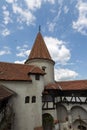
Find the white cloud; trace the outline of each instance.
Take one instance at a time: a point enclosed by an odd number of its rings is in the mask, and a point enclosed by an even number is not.
[[[23,60],[21,61],[18,60],[13,63],[24,64],[26,60]]]
[[[73,21],[73,26],[72,24],[73,29],[74,29],[84,35],[87,35],[87,2],[83,2],[83,0],[79,0],[76,6],[77,9],[79,14],[77,21]]]
[[[10,14],[6,7],[7,6],[4,6],[2,7],[3,11],[3,16],[4,18],[3,17],[4,20],[3,22],[6,26],[7,24],[12,22],[12,19],[10,18]]]
[[[50,53],[54,61],[58,62],[59,63],[64,65],[65,64],[68,62],[71,56],[70,51],[65,45],[65,42],[61,40],[56,39],[58,38],[48,37],[44,37],[45,43],[46,43]]]
[[[30,54],[30,50],[26,49],[29,47],[26,45],[22,45],[24,46],[19,47],[21,46],[17,46],[17,48],[16,48],[18,52],[16,55],[18,57],[25,57],[29,55]]]
[[[64,0],[58,0],[58,4],[61,5],[62,5]]]
[[[52,13],[56,13],[56,10],[54,9],[50,9],[51,14]]]
[[[26,3],[29,9],[34,10],[35,10],[41,7],[42,0],[25,0]]]
[[[49,32],[50,31],[51,32],[53,32],[58,23],[58,20],[60,16],[62,11],[63,1],[64,0],[58,0],[58,4],[59,8],[58,6],[58,11],[56,15],[51,21],[52,22],[48,21],[47,23]]]
[[[52,4],[55,4],[55,0],[44,0],[44,2],[48,2]]]
[[[4,21],[3,21],[6,26],[9,22],[11,23],[13,22],[14,24],[14,21],[18,23],[20,24],[18,25],[23,25],[23,23],[24,23],[29,26],[30,25],[35,25],[36,18],[34,12],[35,10],[36,12],[36,10],[41,8],[42,4],[46,4],[47,2],[51,4],[55,4],[55,1],[57,0],[26,0],[22,1],[14,0],[6,0],[7,3],[10,4],[12,11],[11,10],[9,14],[8,7],[9,6],[5,7],[5,6],[3,7]],[[52,25],[50,25],[51,27],[52,29]],[[14,20],[11,19],[13,18]]]
[[[11,3],[15,2],[13,1],[15,0],[6,0],[6,2]]]
[[[25,28],[22,26],[18,26],[17,29],[22,30]]]
[[[12,53],[10,51],[10,48],[6,46],[4,46],[0,51],[0,56],[8,54]]]
[[[61,80],[70,80],[71,78],[71,80],[76,78],[78,75],[78,73],[72,70],[68,69],[64,69],[60,68],[61,69],[55,69],[55,79],[56,81]]]
[[[5,28],[6,29],[2,29],[4,30],[0,33],[4,36],[7,36],[11,34],[9,33],[11,33],[9,29]]]
[[[33,22],[35,21],[35,17],[29,10],[25,10],[20,7],[16,4],[13,4],[13,13],[17,14],[18,15],[17,20],[17,22],[21,23],[25,22],[27,25],[34,24]]]
[[[3,10],[6,10],[7,8],[4,4],[2,7]]]
[[[52,32],[53,32],[56,25],[56,22],[47,22],[48,28],[49,31]]]
[[[22,4],[21,1],[15,0],[6,0],[6,2],[12,6],[12,12],[9,13],[9,12],[5,6],[3,8],[4,12],[3,10],[4,18],[4,23],[7,24],[10,22],[13,22],[11,18],[10,18],[11,14],[13,17],[12,18],[15,18],[16,22],[18,22],[20,24],[24,23],[29,26],[29,25],[33,25],[36,19],[37,18],[33,15],[33,11],[32,13],[28,7],[30,3],[30,7],[33,8],[34,6],[37,7],[37,4],[39,5],[38,1],[39,3],[39,0],[35,0],[34,0],[30,2],[31,1],[25,0]],[[23,4],[27,4],[27,5],[26,9]],[[34,1],[36,2],[36,3],[35,5]]]
[[[69,10],[70,9],[66,6],[64,6],[64,13],[67,14]]]
[[[27,6],[29,9],[30,10],[35,11],[36,9],[40,9],[42,4],[42,3],[47,2],[49,2],[51,4],[55,4],[55,0],[25,0],[25,2]]]

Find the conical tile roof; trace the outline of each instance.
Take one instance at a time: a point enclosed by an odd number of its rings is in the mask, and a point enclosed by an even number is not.
[[[52,60],[52,59],[47,48],[42,36],[40,32],[38,33],[33,46],[28,59],[30,60],[31,59],[45,59],[53,61]]]

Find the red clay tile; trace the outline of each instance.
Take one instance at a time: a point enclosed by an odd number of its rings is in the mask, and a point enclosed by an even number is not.
[[[50,83],[44,87],[46,88],[44,89],[53,89],[66,90],[87,90],[87,80],[77,80],[75,81],[64,81],[52,83]]]
[[[32,81],[31,77],[30,77],[29,73],[32,74],[37,74],[44,75],[44,72],[38,67],[33,66],[33,65],[19,64],[10,63],[0,62],[0,80],[8,80],[17,81],[15,80],[20,81]]]
[[[28,59],[30,60],[33,59],[45,59],[53,61],[46,46],[46,45],[40,32],[37,34],[37,36],[33,46]]]

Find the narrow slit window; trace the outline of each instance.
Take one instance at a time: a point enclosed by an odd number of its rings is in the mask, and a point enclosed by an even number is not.
[[[36,96],[32,96],[32,103],[35,103],[36,101]]]
[[[29,95],[28,97],[27,95],[25,98],[25,103],[29,103],[30,99]]]

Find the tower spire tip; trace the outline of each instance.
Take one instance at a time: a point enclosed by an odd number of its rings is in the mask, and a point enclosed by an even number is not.
[[[39,32],[41,32],[41,25],[39,25]]]

